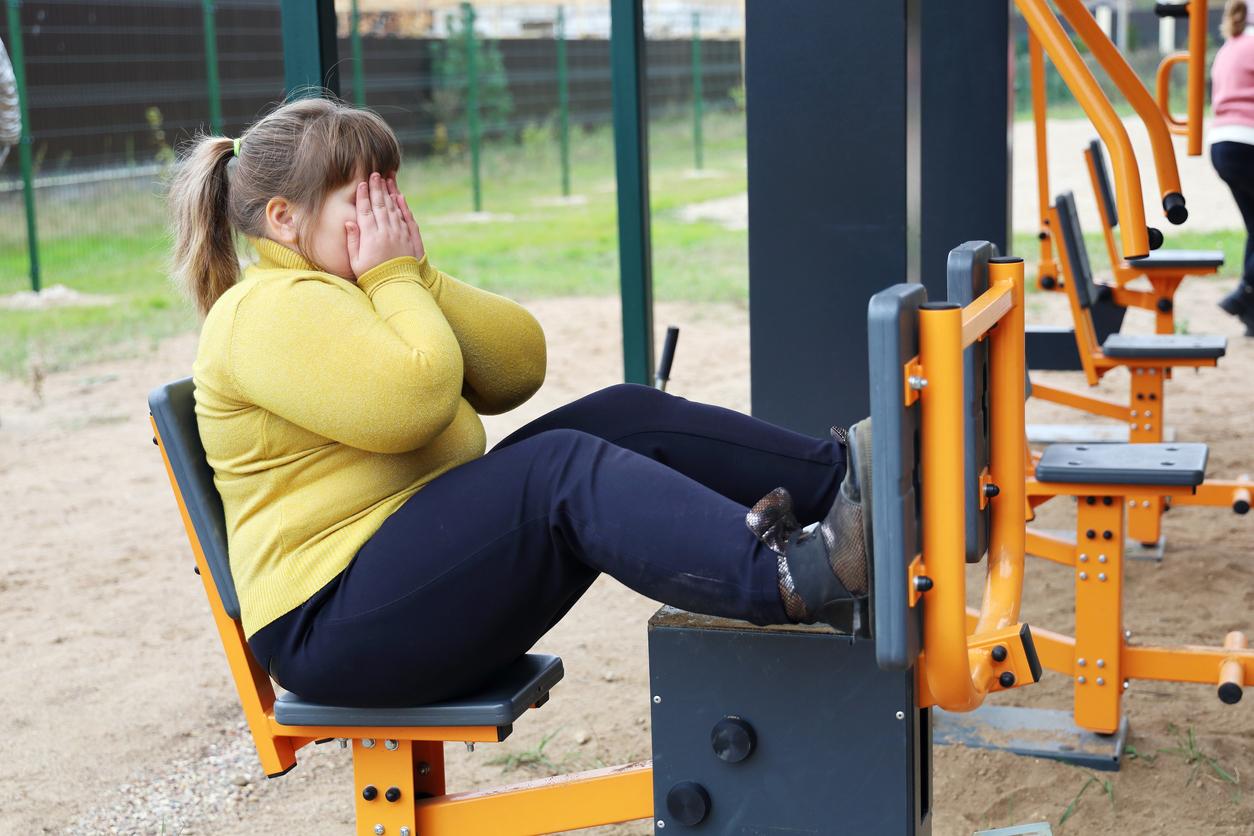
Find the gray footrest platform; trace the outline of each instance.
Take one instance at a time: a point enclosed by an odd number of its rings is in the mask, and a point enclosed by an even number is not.
[[[1207,445],[1200,443],[1172,443],[1168,444],[1055,444],[1045,448],[1036,468],[1036,478],[1041,482],[1065,482],[1085,484],[1116,484],[1162,486],[1197,486],[1204,480],[1208,453]]]
[[[1132,267],[1150,269],[1173,268],[1216,268],[1222,266],[1224,262],[1223,251],[1174,249],[1176,250],[1159,250],[1153,251],[1145,257],[1127,260]]]
[[[552,687],[563,678],[564,672],[561,657],[529,653],[504,669],[481,690],[460,699],[419,706],[388,708],[361,708],[325,705],[305,701],[293,693],[282,694],[274,705],[275,719],[284,725],[301,726],[401,726],[418,727],[441,726],[509,726],[531,706],[543,701]]]
[[[1111,334],[1102,345],[1102,351],[1106,356],[1115,358],[1184,359],[1216,359],[1226,354],[1226,338],[1222,336],[1202,335],[1135,335]]]

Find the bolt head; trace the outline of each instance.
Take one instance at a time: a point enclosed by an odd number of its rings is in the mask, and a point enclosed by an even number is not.
[[[896,719],[903,720],[905,716],[904,711],[898,710],[895,714]]]
[[[1099,573],[1098,577],[1099,581],[1104,582],[1107,580],[1107,575],[1104,573]]]
[[[1085,684],[1087,680],[1085,676],[1081,675],[1077,677],[1077,682],[1080,684]]]
[[[387,750],[394,750],[398,749],[399,745],[398,741],[393,739],[386,739],[384,745]]]
[[[407,826],[402,826],[399,832],[401,836],[411,836],[411,829]]]
[[[656,825],[657,829],[664,829],[666,825],[664,820],[656,820]]]
[[[425,762],[420,762],[418,766],[418,773],[421,775],[428,775],[431,771],[431,767],[429,763]]]
[[[653,703],[655,704],[659,704],[662,702],[662,698],[658,695],[654,695],[652,699]]]
[[[374,832],[377,836],[381,836],[385,833],[385,829],[384,825],[380,823],[374,826]]]
[[[1097,667],[1100,668],[1104,668],[1106,663],[1105,663],[1104,659],[1099,658],[1096,663]]]
[[[1082,564],[1088,562],[1088,555],[1083,553],[1079,555],[1079,560]]]
[[[1082,581],[1087,580],[1088,577],[1087,572],[1080,572],[1079,575],[1079,579]]]
[[[1087,663],[1085,657],[1081,657],[1077,659],[1078,666],[1085,667]]]
[[[1108,559],[1106,555],[1103,554],[1098,556],[1098,562],[1103,564],[1107,563]]]
[[[1103,677],[1097,677],[1096,682],[1097,686],[1102,686],[1106,683]]]
[[[375,747],[375,741],[372,739],[362,739],[362,747],[369,749]]]

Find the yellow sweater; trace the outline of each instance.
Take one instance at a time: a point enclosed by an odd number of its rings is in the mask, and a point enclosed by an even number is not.
[[[546,365],[545,338],[536,320],[517,303],[459,282],[414,257],[393,259],[367,272],[356,284],[315,269],[297,253],[267,239],[251,240],[261,258],[214,304],[203,325],[194,375],[198,429],[224,505],[232,572],[247,636],[300,605],[343,570],[389,515],[432,479],[485,453],[485,434],[478,415],[503,413],[526,401],[543,383]]]

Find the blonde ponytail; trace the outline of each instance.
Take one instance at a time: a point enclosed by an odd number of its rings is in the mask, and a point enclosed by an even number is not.
[[[170,186],[169,199],[174,236],[173,273],[176,282],[203,318],[219,297],[236,283],[239,272],[234,237],[228,215],[229,203],[228,165],[233,157],[234,141],[223,137],[200,136],[178,166]]]
[[[1245,31],[1248,16],[1248,12],[1246,0],[1227,0],[1225,5],[1221,29],[1224,39],[1230,39],[1240,35]]]

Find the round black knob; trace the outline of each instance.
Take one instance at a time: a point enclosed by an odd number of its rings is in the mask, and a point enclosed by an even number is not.
[[[672,819],[687,826],[694,826],[701,823],[709,813],[711,802],[709,794],[703,786],[696,782],[686,781],[675,785],[668,791],[666,801],[667,811]]]
[[[930,591],[934,586],[934,582],[932,578],[924,575],[920,575],[915,578],[914,584],[916,591],[922,593]]]
[[[1102,535],[1103,539],[1107,540],[1111,540],[1113,537],[1113,532],[1109,530],[1104,530]]]
[[[994,661],[999,663],[1005,661],[1008,655],[1007,649],[1001,645],[997,645],[992,648],[991,655]]]
[[[1048,239],[1048,233],[1043,231],[1038,233],[1038,239],[1043,241]]]
[[[1014,674],[1008,670],[1000,674],[998,681],[1003,688],[1009,688],[1013,686],[1016,680]]]
[[[1087,539],[1095,539],[1097,535],[1096,536],[1096,531],[1092,529],[1088,529],[1085,535]]]
[[[1239,499],[1233,502],[1233,509],[1236,514],[1243,515],[1249,513],[1252,504],[1247,500],[1243,499]]]
[[[1040,276],[1039,283],[1043,290],[1052,290],[1057,286],[1057,282],[1054,276]]]
[[[984,489],[984,493],[987,498],[996,498],[1000,493],[1000,488],[995,484],[990,483],[985,485]]]
[[[730,716],[717,721],[711,733],[711,745],[717,757],[728,763],[739,763],[751,755],[756,745],[756,735],[751,725],[740,717]]]
[[[1241,686],[1232,682],[1227,682],[1220,685],[1218,689],[1218,696],[1223,703],[1230,705],[1238,703],[1241,699],[1243,694],[1243,690]]]
[[[1163,245],[1164,241],[1163,234],[1157,228],[1151,227],[1147,227],[1147,237],[1148,245],[1150,250],[1157,250]]]
[[[1167,298],[1159,298],[1156,302],[1156,306],[1159,311],[1166,313],[1172,311],[1173,306],[1172,300]]]
[[[362,796],[365,801],[372,801],[378,796],[378,791],[376,787],[372,785],[367,785],[362,791]]]
[[[401,790],[396,787],[389,787],[385,793],[385,797],[388,802],[395,802],[399,800],[401,796]]]

